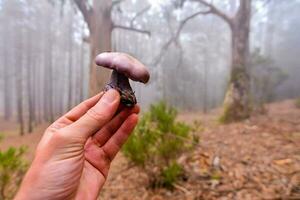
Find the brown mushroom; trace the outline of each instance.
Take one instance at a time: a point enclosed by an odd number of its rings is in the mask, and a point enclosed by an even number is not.
[[[111,77],[110,82],[106,85],[105,90],[106,91],[110,89],[115,89],[119,91],[121,96],[121,103],[129,107],[134,106],[137,102],[135,95],[129,83],[129,79],[136,81],[141,82],[145,84],[149,81],[150,75],[147,69],[141,62],[129,55],[124,53],[111,53],[107,52],[98,55],[95,61],[97,65],[113,70]]]

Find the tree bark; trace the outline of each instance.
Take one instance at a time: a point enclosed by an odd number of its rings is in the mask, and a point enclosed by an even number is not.
[[[33,107],[34,107],[33,101],[34,95],[33,97],[32,82],[32,48],[31,33],[27,33],[28,39],[28,49],[27,53],[28,58],[27,67],[27,88],[28,112],[28,131],[30,134],[33,130],[33,121],[34,111]]]
[[[94,59],[99,53],[112,50],[111,41],[111,37],[113,25],[111,17],[112,2],[107,0],[94,0],[94,11],[90,21],[91,25],[90,30],[91,43],[90,48],[91,48],[90,69],[90,81],[89,85],[90,85],[89,93],[91,96],[96,94],[103,89],[108,80],[110,76],[110,71],[100,67],[96,66]]]
[[[249,65],[248,61],[249,55],[249,36],[250,32],[251,10],[251,0],[240,0],[240,6],[238,11],[232,22],[231,26],[232,36],[232,62],[231,77],[226,95],[224,102],[224,112],[222,117],[224,122],[229,122],[244,119],[250,117],[250,86]]]
[[[70,19],[69,23],[69,27],[68,43],[68,110],[70,110],[72,108],[73,104],[73,66],[74,68],[73,63],[73,14],[72,11],[69,17]]]
[[[4,108],[4,118],[6,121],[10,120],[12,114],[11,97],[11,84],[10,73],[11,73],[9,65],[9,54],[7,46],[9,46],[8,44],[8,40],[10,40],[10,34],[9,36],[10,30],[10,24],[8,24],[8,27],[6,31],[3,28],[3,36],[2,40],[3,44],[2,51],[3,49],[3,80],[4,78],[3,86],[4,92],[3,96]]]
[[[12,111],[11,110],[11,81],[9,77],[10,77],[9,72],[8,58],[8,54],[7,49],[9,49],[4,47],[7,47],[5,38],[4,40],[3,38],[4,44],[3,49],[4,69],[4,73],[3,71],[4,77],[4,85],[3,83],[4,91],[4,96],[3,94],[4,102],[4,118],[6,121],[10,120]]]
[[[85,61],[84,63],[85,55],[85,51],[84,53],[85,48],[84,47],[84,43],[81,44],[80,53],[80,66],[79,83],[79,102],[82,102],[84,99],[84,69]]]
[[[16,91],[17,109],[17,117],[19,125],[19,132],[22,137],[24,134],[24,129],[23,102],[23,94],[22,90],[23,82],[23,41],[23,31],[21,30],[19,34],[19,48],[18,48],[16,53],[17,55],[17,59],[15,60],[19,61],[16,63],[15,72],[16,75],[15,80]]]
[[[93,5],[90,9],[87,5],[87,2],[84,0],[73,0],[76,4],[78,8],[81,12],[88,26],[90,33],[90,64],[89,91],[90,97],[98,93],[103,89],[110,76],[110,71],[106,69],[96,66],[94,60],[96,56],[100,53],[112,50],[111,41],[111,37],[113,26],[111,15],[112,5],[112,0],[93,0]]]

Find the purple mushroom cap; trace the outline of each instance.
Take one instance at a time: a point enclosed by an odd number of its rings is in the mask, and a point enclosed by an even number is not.
[[[110,69],[115,70],[119,73],[123,74],[131,80],[141,82],[145,84],[149,81],[150,77],[149,71],[147,69],[144,64],[143,64],[139,61],[133,57],[127,54],[123,53],[110,52],[106,52],[98,55],[95,60],[96,64],[103,67]]]

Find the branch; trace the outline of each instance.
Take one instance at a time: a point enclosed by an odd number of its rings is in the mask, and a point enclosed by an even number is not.
[[[161,60],[165,53],[168,49],[172,43],[174,43],[178,46],[181,46],[178,43],[178,39],[184,27],[188,21],[200,15],[206,15],[211,13],[211,11],[209,10],[207,11],[200,11],[193,14],[181,21],[181,22],[178,29],[177,28],[176,34],[171,37],[168,41],[168,42],[164,44],[160,52],[158,57],[155,60],[153,64],[153,65],[157,65]]]
[[[270,3],[271,3],[272,0],[265,0],[262,6],[264,8],[265,7]],[[256,10],[251,14],[253,15],[257,14],[259,10],[258,9],[254,9]]]
[[[142,15],[149,10],[152,6],[150,5],[146,7],[139,12],[131,19],[130,23],[130,27],[133,27],[133,24],[136,19],[140,16]]]
[[[113,25],[113,29],[121,29],[135,32],[148,35],[149,37],[151,36],[151,32],[146,30],[138,29],[133,27],[129,27],[121,25]]]
[[[93,11],[92,8],[88,8],[87,5],[87,1],[85,0],[73,0],[77,6],[78,8],[81,12],[84,18],[84,19],[88,25],[88,26],[90,29],[91,31],[91,23],[90,19]]]
[[[205,6],[209,8],[210,9],[210,13],[207,14],[214,14],[218,16],[228,23],[231,27],[233,24],[233,19],[226,14],[220,10],[214,5],[210,3],[209,3],[205,0],[191,0],[192,2],[196,2],[200,3]]]
[[[116,1],[112,1],[112,7],[116,6],[125,1],[127,0],[114,0]]]

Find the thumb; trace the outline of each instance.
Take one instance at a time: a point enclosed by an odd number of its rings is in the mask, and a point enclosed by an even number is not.
[[[66,134],[71,134],[72,137],[83,137],[84,139],[88,139],[89,137],[97,132],[107,123],[111,120],[117,111],[118,108],[120,103],[120,96],[118,91],[112,89],[108,91],[107,91],[96,105],[89,110],[79,119],[75,122],[69,126],[65,127],[62,131]]]

